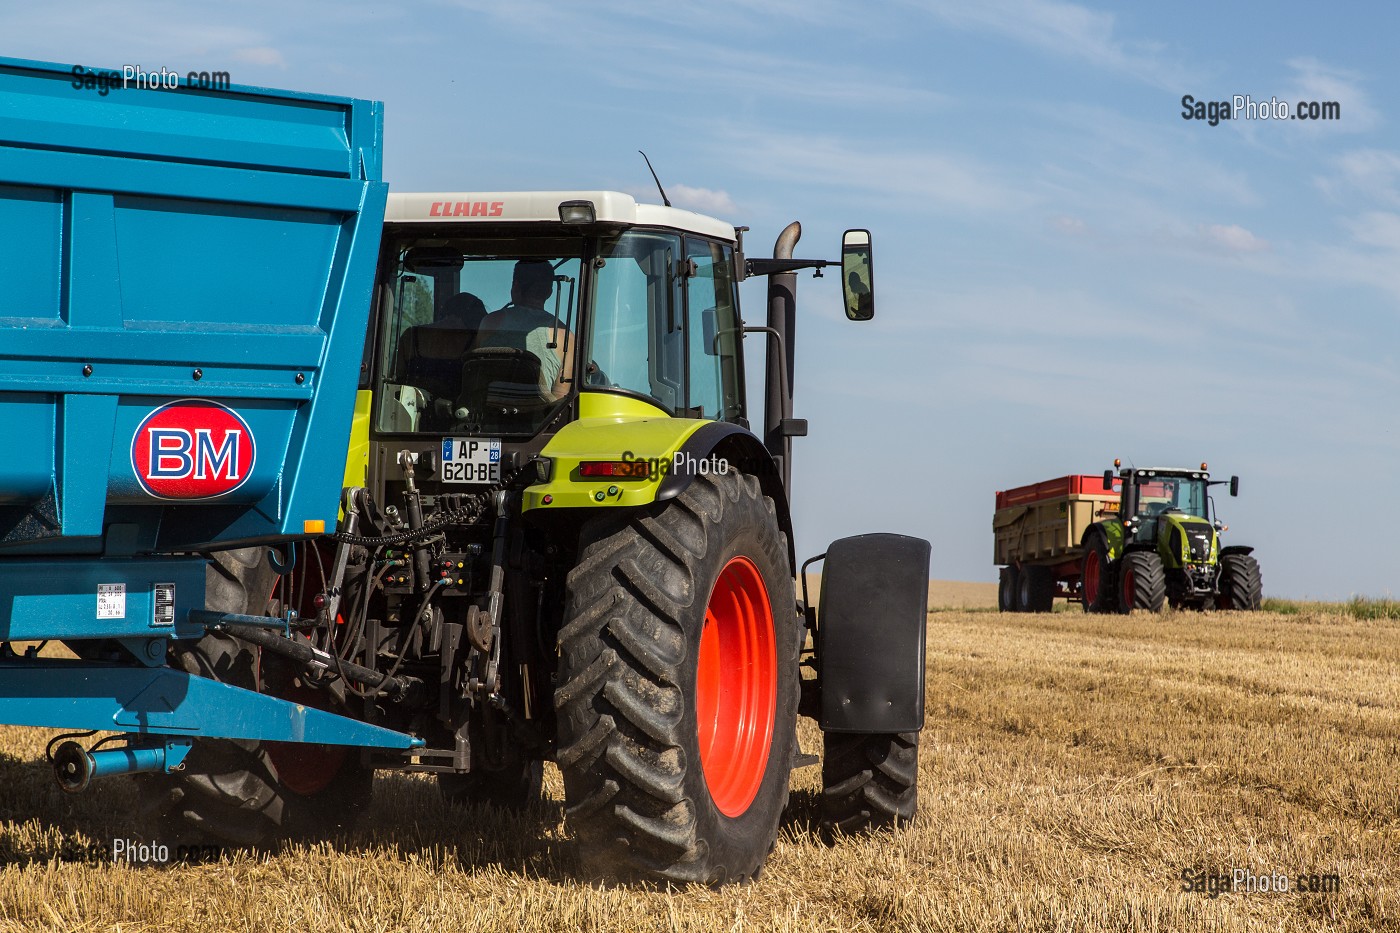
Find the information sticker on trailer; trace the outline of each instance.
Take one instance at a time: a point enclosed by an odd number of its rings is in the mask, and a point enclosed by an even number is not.
[[[97,602],[96,619],[125,619],[126,591],[125,584],[117,583],[97,585]]]
[[[482,484],[493,484],[499,482],[501,477],[501,443],[500,439],[475,438],[444,438],[442,445],[442,477],[443,482]]]

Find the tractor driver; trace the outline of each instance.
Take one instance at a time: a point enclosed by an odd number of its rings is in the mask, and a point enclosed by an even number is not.
[[[512,348],[528,352],[540,361],[540,392],[548,401],[562,398],[567,392],[566,380],[572,378],[572,360],[565,357],[565,347],[572,347],[573,335],[544,307],[553,293],[554,281],[553,266],[546,260],[519,260],[514,269],[510,303],[485,317],[481,324],[474,348],[497,347]]]

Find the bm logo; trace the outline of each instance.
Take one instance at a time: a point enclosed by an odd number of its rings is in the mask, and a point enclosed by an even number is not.
[[[255,440],[247,424],[238,413],[218,403],[205,400],[187,399],[169,403],[154,410],[142,421],[133,436],[131,454],[134,473],[147,493],[157,498],[187,500],[216,498],[234,491],[249,479],[255,460]]]

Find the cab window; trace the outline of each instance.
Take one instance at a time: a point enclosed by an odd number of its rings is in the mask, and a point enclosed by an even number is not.
[[[589,357],[590,378],[586,383],[629,390],[652,398],[674,413],[685,407],[684,329],[677,273],[683,245],[679,236],[663,232],[631,231],[607,240],[601,246],[594,289],[593,328]]]
[[[742,368],[739,361],[741,336],[732,270],[732,251],[727,244],[661,231],[632,230],[604,241],[600,246],[593,296],[593,310],[586,385],[624,389],[650,397],[678,416],[737,421],[743,419]]]
[[[695,238],[686,238],[687,255],[692,263],[687,284],[690,407],[697,416],[719,420],[735,420],[742,416],[737,343],[742,336],[739,328],[729,248],[722,244]]]

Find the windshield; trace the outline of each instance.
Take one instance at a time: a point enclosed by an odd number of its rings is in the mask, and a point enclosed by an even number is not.
[[[1204,480],[1178,477],[1156,477],[1139,482],[1137,512],[1139,516],[1154,518],[1169,509],[1176,509],[1200,518],[1208,518],[1207,511],[1206,485]]]
[[[483,238],[405,237],[397,246],[380,336],[378,429],[389,432],[458,432],[466,434],[533,435],[566,396],[573,376],[583,238]]]
[[[741,333],[731,244],[676,231],[638,228],[598,237],[531,234],[495,238],[407,231],[388,243],[392,259],[381,302],[376,425],[379,432],[517,436],[534,436],[576,387],[641,395],[676,416],[745,423]],[[583,369],[575,381],[575,359]]]

